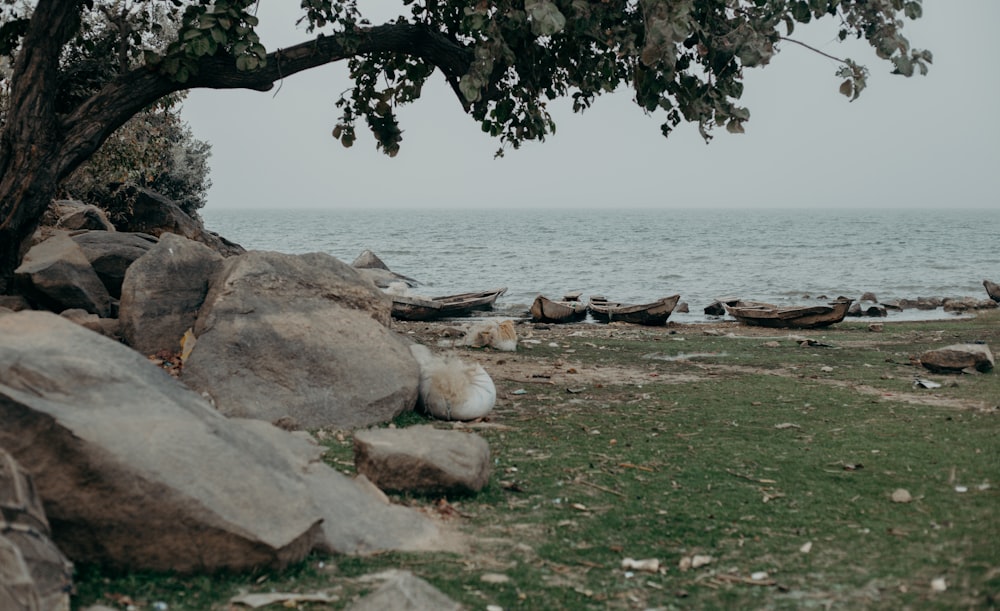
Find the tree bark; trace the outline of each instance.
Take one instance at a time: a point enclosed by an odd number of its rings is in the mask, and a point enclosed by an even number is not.
[[[472,60],[472,50],[424,25],[400,23],[374,27],[352,34],[350,44],[339,36],[324,36],[268,54],[266,67],[252,71],[238,71],[233,58],[221,56],[201,58],[198,72],[183,84],[146,67],[137,68],[111,81],[67,116],[59,117],[55,112],[60,50],[78,29],[84,0],[39,0],[14,68],[10,109],[0,139],[0,295],[13,289],[13,272],[19,263],[21,245],[32,235],[58,187],[59,182],[90,157],[114,131],[142,109],[165,96],[181,90],[199,88],[268,90],[279,80],[306,70],[359,55],[383,52],[402,53],[423,59],[451,77],[465,75]]]
[[[58,185],[58,175],[55,161],[61,146],[59,123],[55,108],[58,86],[59,55],[63,46],[79,28],[83,0],[39,0],[13,67],[10,107],[0,138],[0,292],[7,293],[12,289],[13,272],[19,262],[22,242],[34,232]]]

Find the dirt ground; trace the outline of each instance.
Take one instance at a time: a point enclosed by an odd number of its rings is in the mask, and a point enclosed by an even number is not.
[[[608,365],[583,364],[573,357],[573,350],[566,341],[570,339],[586,344],[588,338],[595,340],[663,339],[702,336],[716,336],[738,338],[755,338],[761,341],[805,341],[823,336],[829,329],[777,329],[742,325],[734,321],[688,324],[670,322],[664,327],[646,327],[623,323],[600,324],[588,323],[556,324],[538,324],[522,320],[515,325],[518,336],[518,350],[513,353],[488,349],[472,350],[462,346],[462,339],[470,328],[483,321],[416,322],[393,321],[393,328],[410,339],[444,353],[454,350],[464,359],[479,362],[496,381],[507,381],[526,386],[551,386],[559,388],[631,386],[652,382],[650,371],[641,363]],[[679,374],[656,373],[655,382],[661,384],[698,382],[723,372],[798,377],[799,373],[778,368],[759,368],[743,365],[702,364],[697,370]],[[953,398],[932,396],[925,393],[894,393],[894,400],[912,403],[982,411],[995,407]],[[834,379],[814,381],[840,387],[848,387],[857,392],[875,397],[885,394],[881,389]],[[850,345],[860,348],[869,348],[886,342],[879,333],[850,340]],[[911,340],[934,339],[936,331],[913,332]],[[560,355],[554,356],[550,350],[543,355],[535,347],[564,348]]]

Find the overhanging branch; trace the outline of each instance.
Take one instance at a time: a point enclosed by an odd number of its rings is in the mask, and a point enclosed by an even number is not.
[[[59,159],[59,176],[65,177],[96,150],[112,132],[145,107],[174,92],[196,88],[270,90],[277,81],[300,72],[353,57],[383,52],[400,53],[420,58],[438,68],[451,80],[466,74],[472,59],[472,50],[423,24],[394,23],[364,29],[348,34],[324,36],[269,53],[265,67],[251,71],[239,71],[232,56],[203,57],[199,62],[197,72],[185,83],[176,82],[164,74],[140,67],[110,82],[63,121],[66,138]]]

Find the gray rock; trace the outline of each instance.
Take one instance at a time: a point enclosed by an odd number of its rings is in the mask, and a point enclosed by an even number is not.
[[[270,252],[251,252],[227,259],[213,282],[194,329],[198,341],[185,365],[182,380],[191,387],[212,396],[219,410],[227,415],[274,421],[285,419],[301,427],[350,429],[387,421],[416,405],[420,371],[404,340],[389,329],[391,302],[389,297],[359,277],[355,269],[326,254],[288,255]]]
[[[408,571],[395,571],[378,589],[349,606],[347,611],[460,611],[464,607],[424,580],[417,577]]]
[[[987,279],[983,279],[983,284],[990,299],[996,302],[1000,302],[1000,284],[995,283]]]
[[[366,554],[389,550],[410,551],[463,551],[464,543],[460,536],[419,512],[403,506],[391,504],[388,498],[363,475],[351,480],[322,461],[323,449],[308,434],[301,432],[290,434],[260,420],[232,419],[232,421],[250,429],[256,434],[267,438],[280,449],[293,470],[301,474],[312,493],[314,502],[324,519],[322,537],[316,548],[327,553]]]
[[[704,314],[712,316],[724,316],[726,312],[724,305],[732,305],[739,301],[738,297],[731,296],[727,297],[723,297],[716,300],[704,308]]]
[[[887,317],[887,311],[886,306],[870,301],[852,303],[848,311],[848,316],[861,317]]]
[[[50,205],[49,210],[54,218],[48,218],[49,222],[56,227],[68,230],[96,230],[110,232],[116,231],[114,227],[103,210],[93,205],[74,200],[57,200]]]
[[[964,312],[983,309],[993,309],[998,306],[997,302],[987,299],[981,300],[974,297],[965,297],[961,298],[948,298],[943,301],[943,310],[951,312]]]
[[[0,539],[5,541],[0,546],[6,548],[0,552],[0,609],[17,608],[8,606],[10,599],[5,599],[4,584],[20,583],[26,588],[30,581],[30,592],[28,596],[36,601],[41,611],[69,609],[69,595],[72,589],[72,565],[51,540],[51,534],[41,501],[32,479],[6,451],[0,448]],[[16,553],[5,547],[8,542],[16,548]],[[13,579],[6,576],[15,575]]]
[[[118,226],[119,231],[146,233],[159,237],[166,233],[173,233],[203,243],[225,257],[241,254],[246,251],[241,246],[205,229],[201,223],[187,214],[170,199],[147,189],[137,189],[135,192],[131,215]]]
[[[29,303],[22,295],[0,295],[0,308],[4,308],[13,311],[18,311],[32,309]]]
[[[85,328],[98,333],[111,337],[116,337],[117,319],[103,319],[82,309],[74,308],[60,312],[60,316]],[[113,324],[105,324],[106,321]]]
[[[861,296],[859,301],[878,302],[876,295],[872,292],[866,292]]]
[[[120,298],[122,285],[127,268],[137,259],[146,253],[156,242],[156,238],[150,235],[124,232],[89,231],[71,236],[73,240],[78,244],[112,297]]]
[[[490,475],[490,447],[484,439],[475,434],[440,430],[428,425],[423,425],[404,429],[373,429],[356,432],[354,436],[355,465],[358,471],[383,490],[431,494],[462,494],[478,492],[488,483]]]
[[[111,314],[110,295],[80,247],[65,233],[56,233],[44,241],[32,247],[25,255],[20,266],[15,271],[15,279],[24,294],[46,308],[57,312],[72,308],[80,308],[105,318]]]
[[[203,244],[167,232],[160,241],[132,264],[125,275],[119,312],[122,335],[128,344],[143,354],[153,354],[161,350],[176,352],[180,347],[180,341],[186,331],[194,326],[198,312],[208,292],[210,279],[219,270],[223,257]]]
[[[995,364],[993,356],[988,346],[984,344],[956,344],[937,349],[927,351],[920,355],[920,363],[928,370],[941,373],[957,373],[967,369],[974,369],[984,373],[992,370]]]
[[[18,546],[0,533],[0,609],[7,611],[41,611],[41,604],[37,589],[28,566]]]
[[[321,537],[321,515],[313,505],[308,487],[268,439],[229,422],[198,395],[182,386],[133,350],[45,312],[23,312],[0,316],[0,442],[34,478],[57,543],[71,560],[103,563],[116,568],[163,570],[181,572],[248,569],[263,566],[280,567],[304,558]]]

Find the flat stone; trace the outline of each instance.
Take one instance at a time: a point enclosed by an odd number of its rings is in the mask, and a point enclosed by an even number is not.
[[[25,255],[20,266],[15,271],[15,280],[21,288],[21,292],[47,309],[57,312],[67,309],[80,308],[105,318],[111,314],[111,302],[109,293],[80,247],[65,233],[56,233],[51,237],[32,247]]]
[[[401,429],[372,429],[355,432],[354,439],[355,464],[358,471],[383,490],[428,494],[465,494],[478,492],[489,482],[491,468],[489,444],[481,437],[471,433],[438,430],[429,424]]]
[[[920,363],[930,371],[941,373],[958,373],[966,369],[974,369],[984,373],[993,369],[995,364],[994,358],[988,346],[984,344],[956,344],[937,349],[927,351],[920,355]]]
[[[397,571],[376,590],[348,607],[348,611],[461,611],[464,607],[424,580],[407,571]]]

